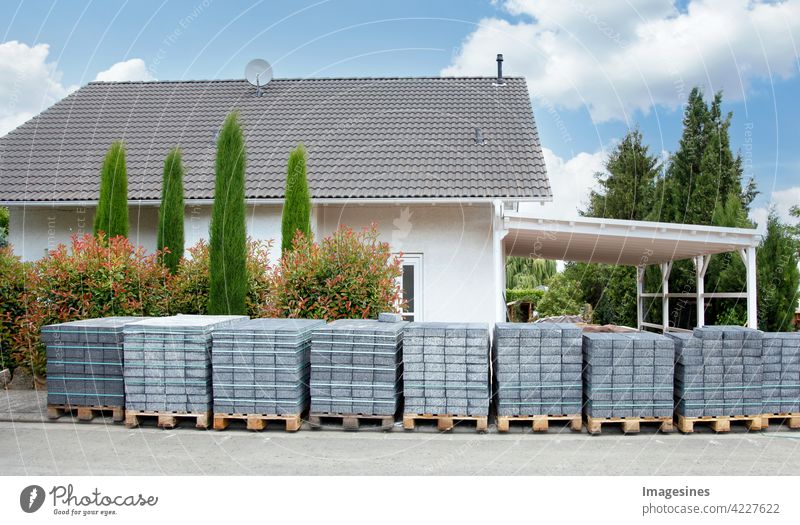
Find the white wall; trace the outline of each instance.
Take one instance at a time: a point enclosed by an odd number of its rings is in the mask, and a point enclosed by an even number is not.
[[[318,237],[328,235],[341,223],[358,230],[377,222],[381,240],[389,242],[394,252],[423,253],[423,265],[424,321],[483,322],[493,323],[495,319],[495,297],[493,282],[493,265],[491,220],[492,208],[488,205],[416,205],[410,206],[349,204],[316,206],[316,228]]]
[[[423,321],[494,322],[496,295],[494,289],[491,216],[492,208],[489,204],[459,205],[348,205],[318,205],[314,207],[313,223],[316,237],[329,236],[341,223],[358,230],[376,222],[382,240],[389,242],[394,252],[421,253],[423,257]],[[29,208],[11,208],[10,239],[16,252],[28,261],[40,258],[48,248],[54,248],[59,243],[68,244],[72,233],[88,233],[92,232],[93,210],[89,208]],[[272,257],[275,261],[280,255],[281,205],[257,205],[248,207],[248,235],[261,240],[274,239]],[[130,239],[152,253],[155,249],[158,210],[155,206],[130,207]],[[186,207],[185,244],[188,248],[202,238],[207,240],[211,206],[190,206]]]
[[[9,238],[15,253],[27,261],[39,259],[49,250],[54,249],[60,244],[70,245],[72,236],[76,234],[80,235],[93,232],[94,208],[60,206],[58,207],[10,207]],[[158,212],[156,207],[132,206],[129,210],[129,237],[133,243],[144,247],[149,252],[155,251]]]

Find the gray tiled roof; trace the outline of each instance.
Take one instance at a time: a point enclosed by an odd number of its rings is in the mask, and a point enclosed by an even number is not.
[[[126,142],[130,200],[159,199],[162,165],[167,149],[177,144],[183,149],[187,171],[185,185],[187,199],[213,198],[215,136],[227,112],[239,109],[247,139],[247,197],[252,198],[279,198],[283,196],[286,162],[290,149],[302,141],[309,151],[309,182],[314,198],[543,198],[551,195],[526,84],[523,78],[508,78],[505,87],[493,86],[494,78],[349,78],[345,79],[276,79],[267,85],[261,98],[254,97],[255,88],[243,80],[90,83],[0,139],[0,201],[46,201],[97,200],[101,160],[111,141],[121,138]],[[487,142],[475,144],[475,128],[481,128]]]

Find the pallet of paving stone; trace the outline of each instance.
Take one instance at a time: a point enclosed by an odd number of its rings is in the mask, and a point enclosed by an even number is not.
[[[746,420],[758,417],[764,412],[764,383],[763,334],[757,330],[736,326],[706,326],[695,328],[691,334],[669,333],[669,337],[675,341],[675,413],[688,420],[692,418],[734,417]],[[726,419],[721,419],[714,426],[724,428]]]
[[[496,415],[496,425],[498,432],[508,432],[512,423],[519,422],[525,423],[531,425],[534,432],[549,432],[550,422],[566,423],[572,431],[581,431],[583,423],[582,414],[579,413],[575,414],[553,415],[521,416],[512,416]]]
[[[763,426],[768,426],[769,419],[785,419],[791,428],[797,428],[800,424],[796,415],[800,413],[800,332],[765,332],[762,337],[763,381],[762,387],[763,403]]]
[[[576,324],[564,323],[497,323],[495,327],[492,350],[494,400],[498,417],[512,417],[516,420],[532,421],[537,430],[547,429],[547,416],[554,416],[549,420],[571,420],[570,416],[577,417],[579,430],[582,407],[582,328]]]
[[[750,431],[758,431],[762,429],[762,415],[750,416],[708,416],[690,417],[677,414],[677,428],[682,433],[690,433],[694,432],[694,426],[698,424],[704,425],[708,425],[712,431],[719,433],[729,432],[731,427],[731,423],[741,422]]]
[[[124,381],[126,400],[126,418],[128,412],[150,415],[166,413],[172,414],[201,415],[212,411],[212,374],[211,369],[212,335],[214,330],[226,328],[236,322],[247,319],[245,316],[178,315],[171,317],[153,318],[127,324],[124,328]]]
[[[768,429],[771,423],[784,424],[791,429],[800,429],[800,412],[795,413],[770,413],[762,414],[761,419],[761,429]]]
[[[462,417],[473,417],[479,420],[488,416],[491,394],[491,371],[488,324],[476,323],[414,322],[409,324],[405,331],[403,351],[403,379],[404,415],[413,418],[433,414],[441,414],[443,418]]]
[[[48,388],[47,401],[54,415],[65,407],[110,407],[103,410],[123,409],[125,405],[123,369],[123,330],[126,325],[146,319],[142,317],[108,317],[67,322],[43,327],[41,331],[41,338],[46,347]],[[82,410],[83,417],[89,417],[88,411]]]
[[[308,424],[312,430],[316,430],[325,428],[330,429],[338,429],[352,431],[360,430],[362,427],[374,429],[377,428],[384,431],[388,431],[393,429],[395,420],[395,415],[353,414],[317,412],[318,413],[310,413],[308,417]]]
[[[663,336],[647,332],[629,332],[625,333],[586,333],[583,337],[583,349],[584,369],[583,374],[584,414],[594,427],[616,422],[634,432],[638,423],[650,420],[659,423],[669,420],[671,424],[674,409],[673,394],[674,362],[674,342]]]
[[[301,414],[308,410],[311,336],[314,330],[325,325],[324,320],[286,319],[251,319],[232,324],[228,328],[214,330],[212,337],[212,381],[215,418],[215,425],[231,419],[243,419],[248,421],[248,429],[262,429],[270,420],[281,419],[285,421],[287,430],[298,430]]]
[[[63,416],[69,414],[74,414],[79,421],[91,421],[97,416],[102,416],[111,415],[113,422],[123,422],[125,418],[125,411],[124,407],[118,406],[76,406],[64,404],[48,404],[47,409],[48,419],[58,419]]]
[[[284,429],[288,432],[294,432],[300,429],[302,425],[302,418],[301,414],[236,414],[216,413],[213,414],[213,426],[214,430],[225,430],[233,420],[245,421],[247,430],[259,431],[264,430],[270,422],[283,424]]]
[[[310,392],[311,404],[309,420],[312,424],[320,417],[342,422],[341,426],[348,429],[358,427],[358,421],[366,419],[393,420],[399,409],[402,398],[403,348],[404,332],[407,322],[400,320],[400,316],[383,316],[378,320],[338,320],[314,330],[312,336],[310,374]]]
[[[438,431],[450,431],[457,425],[468,425],[474,423],[476,432],[486,432],[488,428],[488,416],[452,415],[454,414],[411,414],[405,413],[403,416],[403,428],[406,430],[414,430],[418,421],[435,421]]]
[[[183,421],[187,420],[194,423],[194,426],[199,429],[208,429],[212,424],[212,411],[196,413],[159,411],[125,410],[125,424],[127,428],[135,428],[139,427],[142,419],[156,419],[157,428],[168,429],[173,429],[178,425],[179,421]]]
[[[666,417],[586,417],[586,424],[587,432],[592,435],[600,435],[604,426],[619,426],[625,434],[632,434],[639,433],[641,425],[657,425],[660,432],[665,433],[673,432],[674,429],[672,416]]]

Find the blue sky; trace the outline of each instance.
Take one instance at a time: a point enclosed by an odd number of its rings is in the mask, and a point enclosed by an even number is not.
[[[581,197],[570,188],[590,186],[592,172],[601,167],[604,155],[631,125],[639,125],[654,152],[674,151],[680,134],[681,102],[693,85],[702,85],[707,92],[724,89],[727,109],[735,113],[730,136],[762,190],[753,213],[760,220],[771,200],[784,212],[792,202],[800,202],[800,103],[796,100],[800,89],[800,0],[781,2],[749,2],[745,0],[694,0],[675,3],[668,0],[589,1],[477,0],[379,2],[358,0],[237,2],[216,0],[158,1],[33,2],[11,0],[0,4],[0,132],[7,131],[77,87],[97,78],[114,79],[187,79],[240,78],[247,60],[258,56],[272,62],[277,77],[341,76],[425,76],[445,74],[492,75],[495,69],[494,55],[503,51],[507,73],[527,76],[543,145],[560,208],[579,206]]]

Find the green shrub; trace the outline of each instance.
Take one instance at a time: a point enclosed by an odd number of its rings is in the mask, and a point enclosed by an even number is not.
[[[202,240],[188,249],[189,257],[181,260],[177,271],[170,280],[170,314],[207,314],[209,302],[209,246]],[[270,241],[257,241],[248,239],[248,248],[247,267],[248,281],[246,301],[247,313],[250,317],[258,317],[265,308],[269,296],[271,267],[269,261],[269,253],[272,245]]]
[[[578,283],[570,279],[563,273],[558,273],[548,281],[548,289],[539,303],[537,310],[540,317],[547,317],[563,315],[582,315],[583,303],[581,300],[581,291]]]
[[[14,323],[25,314],[25,310],[23,298],[25,287],[26,264],[17,256],[13,254],[11,247],[0,248],[0,369],[9,367],[14,368],[18,363],[11,358],[11,353],[14,330]]]
[[[157,237],[157,249],[163,253],[162,262],[173,274],[177,271],[179,263],[184,254],[184,193],[183,182],[184,170],[182,162],[180,149],[176,147],[169,152],[165,159],[164,165]]]
[[[104,159],[101,175],[99,198],[94,223],[94,234],[105,233],[105,238],[110,239],[117,236],[127,237],[129,228],[128,209],[127,175],[124,144],[120,141],[116,141],[110,147]]]
[[[88,318],[112,316],[153,316],[166,315],[169,295],[168,286],[169,272],[158,262],[158,254],[146,255],[142,247],[135,247],[124,237],[119,236],[107,240],[101,232],[97,237],[89,235],[73,237],[70,250],[63,244],[29,267],[26,277],[26,289],[23,299],[24,314],[17,319],[14,328],[14,358],[18,364],[25,363],[42,376],[45,371],[45,353],[39,337],[41,326]]]
[[[377,228],[373,226],[356,233],[348,228],[341,227],[320,243],[313,242],[299,232],[294,239],[293,248],[283,256],[273,275],[269,305],[263,312],[264,316],[320,319],[331,320],[346,318],[376,318],[380,312],[398,311],[400,288],[397,281],[401,274],[401,261],[391,253],[388,243],[379,242]]]
[[[210,258],[209,313],[243,315],[247,309],[246,300],[248,279],[246,262],[247,254],[245,211],[245,145],[243,131],[238,119],[238,113],[234,112],[227,116],[219,135],[217,142],[215,190],[210,228]]]
[[[506,289],[506,302],[523,301],[530,302],[535,305],[542,299],[546,292],[542,289]]]
[[[9,211],[7,207],[0,207],[0,249],[5,248],[8,244]]]
[[[306,150],[302,144],[296,147],[290,154],[288,161],[284,203],[282,214],[282,254],[291,249],[293,239],[299,230],[307,238],[311,238],[311,227],[310,223],[311,209],[311,202],[306,173]]]

